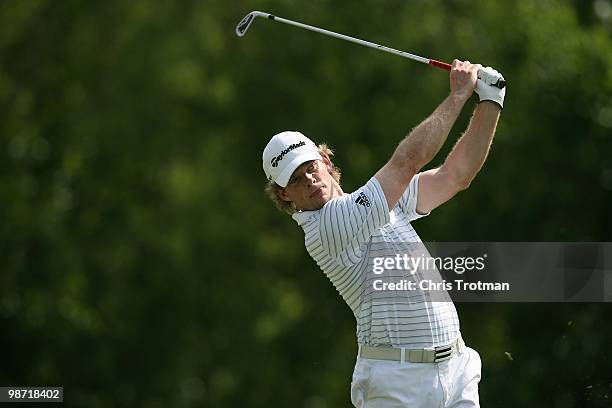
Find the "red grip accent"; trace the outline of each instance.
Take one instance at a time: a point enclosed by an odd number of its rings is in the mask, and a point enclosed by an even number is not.
[[[451,65],[443,62],[432,59],[430,59],[429,64],[431,66],[447,70],[447,71],[451,71]]]

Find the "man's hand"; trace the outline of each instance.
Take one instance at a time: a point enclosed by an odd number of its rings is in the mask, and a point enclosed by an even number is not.
[[[481,69],[482,74],[481,75],[482,79],[478,79],[476,86],[476,92],[479,96],[480,102],[488,100],[497,103],[502,109],[506,91],[505,87],[501,89],[491,84],[497,81],[501,75],[498,71],[490,67]]]
[[[451,94],[464,102],[468,100],[474,91],[478,79],[477,75],[479,70],[482,66],[478,64],[472,64],[468,61],[460,61],[455,59],[452,64],[450,76],[450,82]]]

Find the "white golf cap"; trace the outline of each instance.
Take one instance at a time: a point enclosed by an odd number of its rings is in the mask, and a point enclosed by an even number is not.
[[[263,168],[267,178],[282,187],[286,187],[288,181],[296,168],[305,162],[312,160],[321,160],[322,158],[315,143],[300,132],[292,131],[284,131],[273,136],[264,149],[262,158],[263,162]]]

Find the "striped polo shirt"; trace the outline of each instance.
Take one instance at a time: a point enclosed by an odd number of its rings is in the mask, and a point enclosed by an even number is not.
[[[402,254],[408,251],[409,243],[422,242],[410,222],[425,215],[416,212],[419,173],[413,177],[408,187],[394,208],[390,212],[381,186],[376,178],[372,177],[365,185],[354,192],[330,200],[320,210],[295,212],[293,217],[305,232],[305,244],[307,251],[330,280],[353,312],[357,323],[357,340],[360,345],[382,345],[412,348],[429,348],[450,343],[459,336],[459,323],[455,307],[448,296],[447,301],[432,301],[426,293],[409,291],[375,290],[374,280],[382,278],[386,281],[415,280],[420,277],[419,272],[413,275],[406,269],[386,270],[382,276],[372,271],[373,259],[384,254]]]

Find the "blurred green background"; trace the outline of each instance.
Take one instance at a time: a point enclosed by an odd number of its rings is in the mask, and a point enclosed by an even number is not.
[[[508,80],[506,103],[490,157],[470,189],[414,225],[425,241],[611,241],[612,221],[612,4],[610,0],[525,0],[506,2],[454,0],[372,1],[151,1],[3,0],[0,9],[0,385],[63,385],[67,407],[348,407],[349,385],[356,352],[354,317],[303,248],[303,232],[264,197],[261,152],[272,133],[295,128],[337,150],[335,163],[344,170],[344,191],[358,188],[384,163],[403,136],[436,107],[448,92],[448,75],[407,60],[284,25],[257,20],[245,38],[237,38],[233,28],[247,12],[258,9],[441,60],[466,59],[498,68]],[[612,397],[611,304],[458,304],[464,339],[483,356],[482,406],[610,407]],[[445,148],[431,165],[437,165],[468,123],[471,107],[462,114]]]

